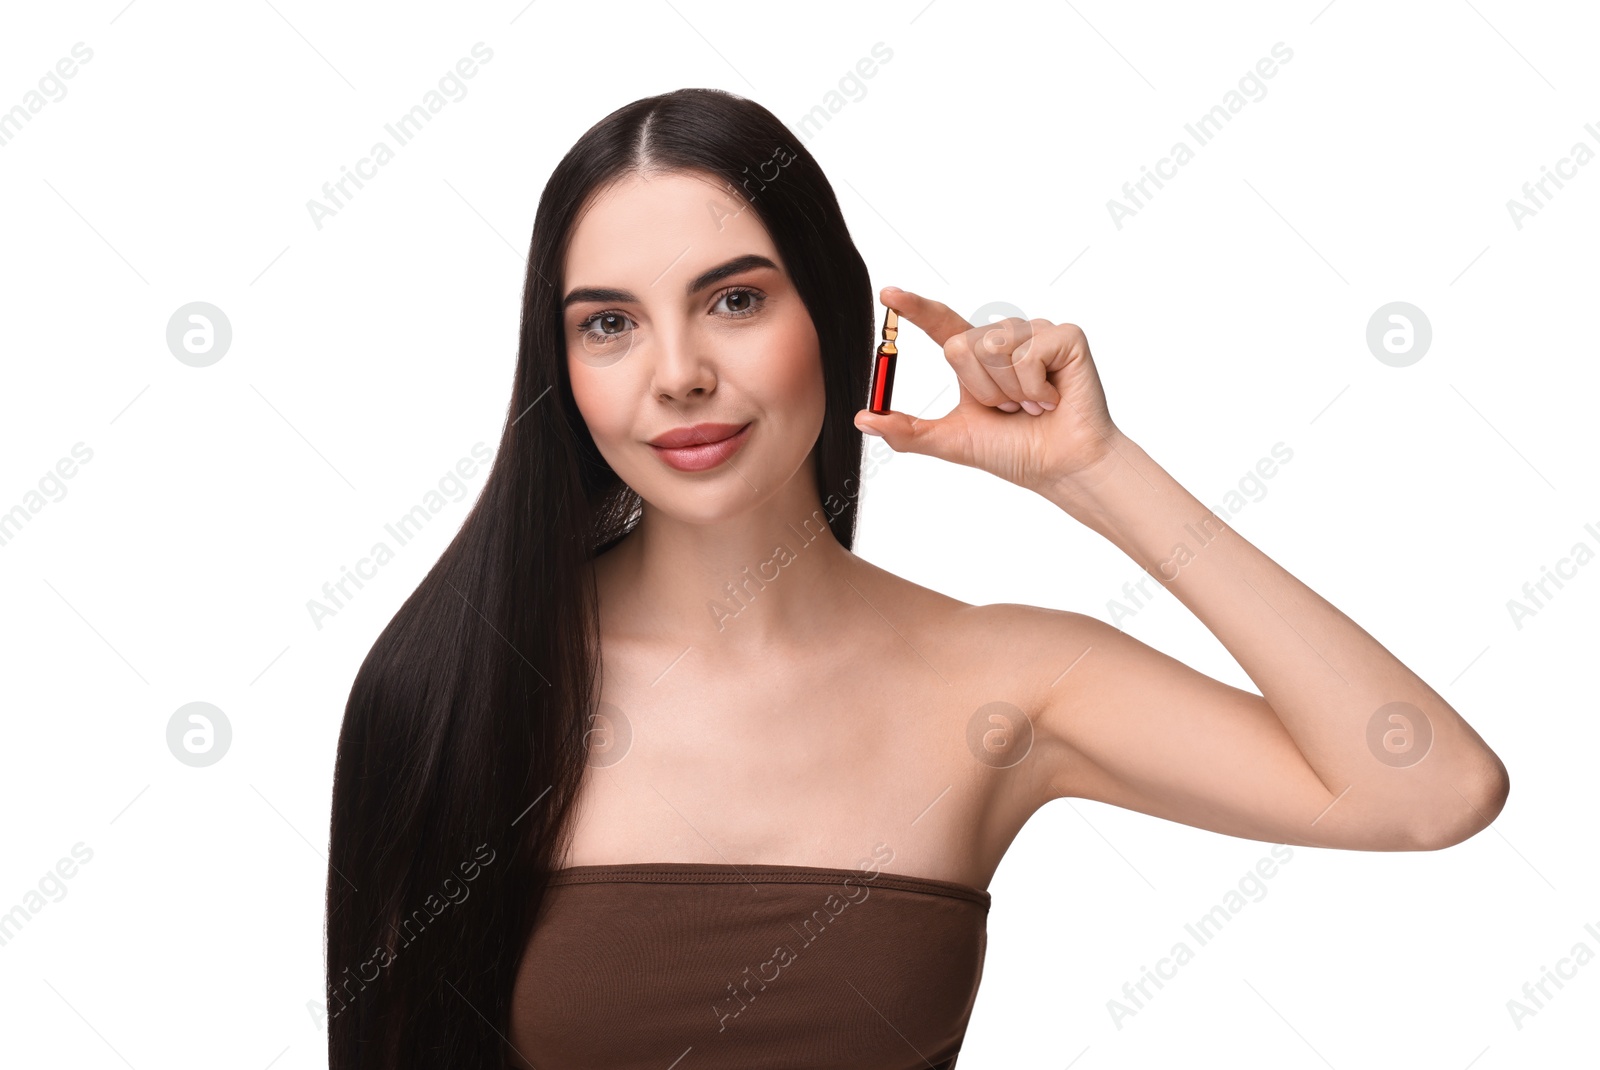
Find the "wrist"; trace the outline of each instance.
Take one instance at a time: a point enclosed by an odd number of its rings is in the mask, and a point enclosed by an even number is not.
[[[1077,519],[1098,530],[1104,517],[1127,495],[1129,487],[1150,487],[1142,469],[1149,458],[1138,444],[1119,430],[1114,430],[1104,438],[1105,450],[1101,457],[1087,466],[1069,473],[1047,478],[1038,490],[1040,494]]]

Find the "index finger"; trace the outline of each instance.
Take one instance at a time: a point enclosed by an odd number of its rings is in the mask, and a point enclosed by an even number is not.
[[[895,310],[897,314],[910,321],[941,346],[950,338],[972,329],[973,325],[942,302],[928,299],[909,291],[886,287],[879,293],[882,303]]]

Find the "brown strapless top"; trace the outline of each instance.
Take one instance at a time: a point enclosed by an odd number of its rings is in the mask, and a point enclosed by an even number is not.
[[[545,1070],[953,1070],[981,980],[990,894],[971,885],[924,877],[808,866],[636,863],[569,867],[554,871],[514,985],[507,1066]]]

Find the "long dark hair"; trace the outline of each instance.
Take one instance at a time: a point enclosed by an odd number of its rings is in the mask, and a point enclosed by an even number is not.
[[[326,913],[329,1070],[501,1066],[506,1050],[511,989],[550,875],[570,841],[570,814],[586,767],[587,737],[598,699],[598,610],[591,561],[635,528],[643,502],[598,453],[570,390],[562,325],[563,261],[573,224],[591,194],[628,172],[694,172],[710,176],[744,198],[765,227],[817,330],[825,379],[826,413],[815,451],[815,478],[833,536],[848,550],[853,544],[863,441],[852,415],[865,405],[874,337],[874,304],[868,272],[848,233],[836,196],[812,155],[773,114],[754,102],[724,91],[688,88],[632,102],[589,129],[557,164],[538,202],[529,254],[514,384],[499,447],[480,495],[448,548],[379,635],[355,676],[344,714],[334,774]]]

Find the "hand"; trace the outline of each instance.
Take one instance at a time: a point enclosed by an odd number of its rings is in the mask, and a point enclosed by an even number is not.
[[[1122,434],[1112,422],[1084,332],[1077,325],[1014,317],[975,328],[944,304],[904,290],[884,288],[880,300],[943,347],[944,355],[958,375],[960,396],[956,407],[938,419],[921,419],[898,412],[876,414],[862,408],[854,420],[862,431],[881,435],[895,451],[925,454],[989,472],[1033,491],[1088,473],[1112,454]]]

